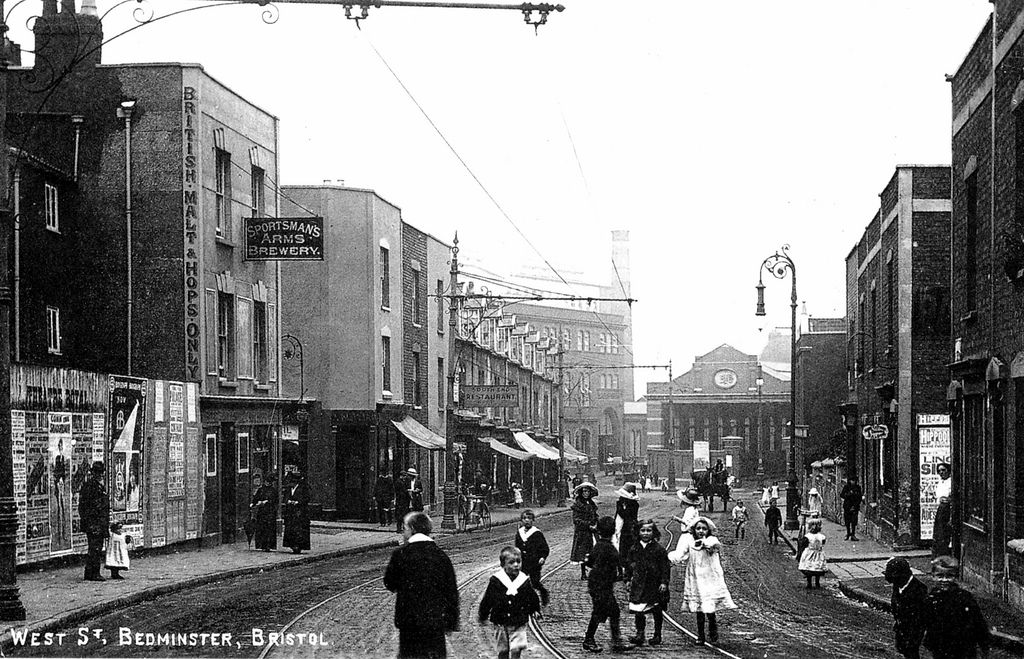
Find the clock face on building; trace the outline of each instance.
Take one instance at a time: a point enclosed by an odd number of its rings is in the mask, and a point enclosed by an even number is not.
[[[716,372],[714,376],[714,382],[717,387],[724,389],[728,389],[734,387],[737,383],[738,379],[736,374],[734,371],[727,369],[723,369]]]

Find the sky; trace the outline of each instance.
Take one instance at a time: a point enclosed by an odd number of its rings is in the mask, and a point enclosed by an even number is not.
[[[215,78],[281,119],[281,183],[316,184],[328,180],[371,189],[401,208],[404,220],[446,241],[458,232],[462,254],[507,273],[547,262],[560,271],[582,272],[599,283],[611,277],[610,231],[630,230],[635,364],[672,363],[678,375],[698,356],[726,342],[751,354],[763,348],[770,326],[789,326],[790,281],[765,275],[767,318],[753,316],[759,264],[785,243],[797,268],[798,297],[812,317],[843,316],[845,258],[880,205],[878,196],[900,164],[949,164],[951,126],[950,90],[944,75],[955,73],[992,9],[988,0],[912,0],[810,1],[570,0],[535,33],[518,11],[375,7],[358,28],[340,6],[277,4],[272,25],[261,20],[265,9],[253,4],[166,0],[98,2],[105,26],[104,62],[197,62]],[[26,23],[42,4],[33,0],[9,9],[12,39],[31,49]],[[642,396],[648,379],[665,380],[665,372],[638,370],[635,393]],[[136,30],[134,14],[155,19]]]

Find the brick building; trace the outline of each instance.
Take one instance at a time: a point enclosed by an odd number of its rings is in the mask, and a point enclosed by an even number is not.
[[[1024,75],[1019,64],[1024,53],[1024,11],[1018,2],[996,0],[991,15],[957,72],[949,78],[952,88],[953,134],[951,264],[952,281],[951,340],[946,359],[950,365],[948,395],[951,415],[954,500],[954,550],[962,559],[963,577],[1004,596],[1020,608],[1024,608],[1024,412],[1024,344],[1022,286],[1024,282],[1024,118]]]
[[[94,12],[75,12],[74,2],[48,2],[34,25],[36,59],[32,68],[12,67],[6,133],[16,158],[12,161],[20,216],[13,257],[17,285],[14,335],[15,357],[25,362],[190,384],[198,391],[197,413],[202,422],[199,438],[185,445],[187,460],[206,459],[201,535],[231,541],[247,515],[251,494],[264,475],[282,470],[280,438],[287,404],[278,394],[278,271],[273,264],[244,262],[239,243],[243,215],[276,215],[278,119],[236,94],[197,65],[176,63],[103,65],[101,59],[102,26]],[[149,495],[180,495],[177,486]]]
[[[880,195],[880,207],[847,259],[847,393],[842,405],[849,431],[856,440],[848,456],[850,472],[860,476],[865,495],[866,532],[897,546],[911,546],[922,540],[921,514],[930,510],[928,482],[920,480],[922,456],[930,455],[933,439],[940,433],[944,418],[946,381],[945,358],[948,335],[949,283],[949,167],[900,165]],[[925,539],[930,537],[930,528],[924,528]]]
[[[805,468],[812,462],[845,454],[845,435],[838,407],[845,401],[846,341],[846,321],[841,318],[806,318],[798,333],[797,342],[796,404],[796,424],[808,426],[807,437],[799,441],[797,466]]]
[[[759,461],[768,476],[780,477],[785,474],[788,445],[783,439],[789,418],[790,398],[789,383],[771,374],[761,367],[758,356],[745,354],[726,344],[704,355],[697,356],[690,370],[668,382],[649,382],[646,395],[648,424],[647,431],[649,468],[663,478],[668,474],[667,460],[675,459],[676,478],[689,479],[693,461],[694,442],[707,442],[713,461],[732,455],[734,475],[746,478],[757,474]],[[675,448],[673,459],[664,450]],[[760,387],[756,384],[759,377],[764,380]]]

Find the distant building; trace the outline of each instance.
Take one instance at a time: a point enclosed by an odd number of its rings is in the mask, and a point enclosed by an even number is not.
[[[846,360],[845,351],[847,339],[845,318],[806,318],[806,327],[798,332],[797,349],[796,399],[797,403],[796,424],[807,426],[807,437],[798,441],[798,468],[807,468],[812,462],[844,455],[846,451],[846,436],[839,408],[846,398]]]
[[[622,456],[624,460],[632,461],[638,464],[647,464],[647,430],[648,426],[647,415],[647,404],[645,400],[624,403],[624,440]]]

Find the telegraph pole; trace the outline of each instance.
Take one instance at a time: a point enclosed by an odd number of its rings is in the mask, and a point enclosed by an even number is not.
[[[559,463],[558,486],[559,497],[557,506],[561,507],[566,505],[565,490],[565,458],[564,407],[562,404],[562,397],[564,394],[564,382],[563,378],[564,360],[564,346],[560,345],[558,353],[558,370],[559,374],[558,383],[558,398],[559,420],[558,424],[559,440]]]
[[[450,272],[450,296],[449,301],[448,344],[448,397],[446,409],[446,433],[445,468],[446,476],[443,488],[443,513],[441,529],[453,531],[457,528],[455,521],[457,489],[457,460],[454,449],[454,439],[456,427],[456,415],[457,403],[455,399],[455,385],[458,374],[457,363],[458,350],[457,341],[459,304],[458,285],[458,239],[456,231],[453,242]]]
[[[675,448],[673,413],[673,396],[672,389],[673,385],[672,368],[671,360],[669,360],[668,370],[669,374],[668,383],[669,390],[668,395],[668,419],[669,423],[668,432],[669,463],[667,477],[669,488],[674,489],[676,485]]]

